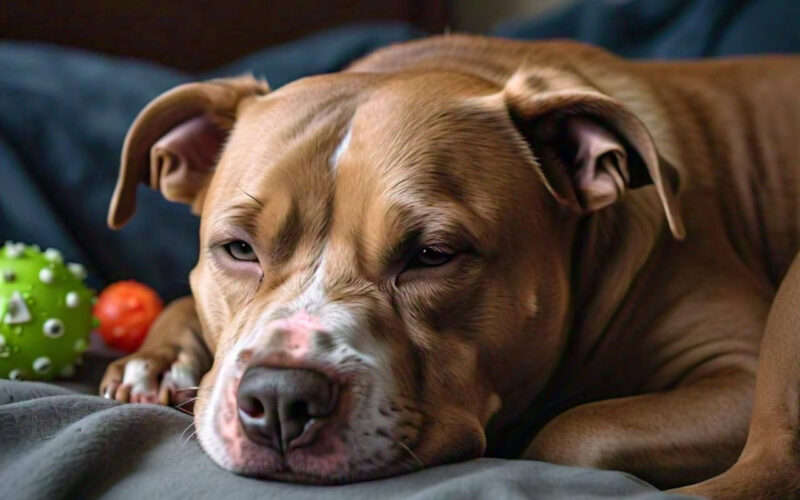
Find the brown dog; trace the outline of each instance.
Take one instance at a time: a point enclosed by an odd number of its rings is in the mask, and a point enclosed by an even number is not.
[[[191,274],[192,297],[169,306],[140,351],[111,365],[101,393],[123,401],[173,402],[199,384],[195,420],[201,445],[220,466],[242,474],[309,482],[341,482],[378,477],[489,453],[631,472],[661,487],[675,487],[722,475],[681,491],[720,497],[787,495],[800,493],[800,398],[800,263],[787,273],[800,245],[800,58],[770,57],[695,63],[628,63],[592,47],[571,43],[523,43],[464,36],[444,36],[380,50],[341,73],[303,79],[270,93],[265,84],[248,77],[183,85],[159,97],[140,114],[126,138],[119,181],[108,219],[115,229],[131,218],[140,181],[202,214],[199,262]],[[507,444],[533,437],[524,451]]]

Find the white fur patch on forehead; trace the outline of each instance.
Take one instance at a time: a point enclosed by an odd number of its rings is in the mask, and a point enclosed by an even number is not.
[[[325,285],[326,264],[324,258],[319,263],[307,285],[300,295],[296,298],[290,306],[291,310],[299,310],[312,311],[320,309],[327,301],[324,287]]]
[[[340,159],[347,150],[349,146],[351,140],[352,132],[352,126],[349,124],[347,130],[343,138],[337,146],[333,154],[329,159],[329,163],[332,169],[335,171],[337,167],[338,163]]]

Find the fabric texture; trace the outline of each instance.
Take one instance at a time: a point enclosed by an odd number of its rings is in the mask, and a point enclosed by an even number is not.
[[[461,498],[512,499],[535,498],[546,500],[567,498],[586,499],[617,498],[651,500],[682,497],[662,493],[632,476],[617,472],[591,470],[520,460],[483,459],[429,469],[388,479],[338,486],[312,486],[264,481],[237,476],[218,468],[202,451],[193,436],[192,418],[174,409],[150,405],[121,404],[92,396],[79,395],[50,384],[0,381],[0,498],[10,500],[108,497],[118,499],[238,499],[269,498],[292,499],[372,499],[377,498],[422,499]]]

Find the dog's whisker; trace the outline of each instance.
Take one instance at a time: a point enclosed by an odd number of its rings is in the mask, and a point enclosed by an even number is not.
[[[187,431],[193,427],[194,427],[194,420],[192,420],[192,423],[186,426],[186,427],[181,434],[181,440],[182,440],[184,435],[186,435],[186,431]]]
[[[260,206],[262,207],[264,206],[263,202],[258,199],[254,196],[246,191],[240,186],[237,185],[237,187],[241,192],[254,201]]]
[[[187,387],[173,390],[175,391],[173,392],[183,392],[187,391],[198,390],[199,388],[199,386],[196,386],[192,387]]]
[[[393,440],[393,442],[405,450],[414,460],[419,468],[420,469],[424,469],[424,464],[414,452],[405,444],[397,440]]]
[[[176,406],[174,408],[182,413],[183,413],[190,416],[194,416],[193,412],[190,412],[190,411],[183,408],[180,408]]]
[[[178,409],[182,409],[183,406],[194,402],[200,398],[198,397],[192,397],[194,398],[190,398],[183,402],[174,406],[174,408]]]
[[[196,436],[197,432],[197,430],[195,430],[183,441],[181,447],[185,447],[192,438]]]
[[[187,387],[174,390],[174,392],[182,392],[196,390],[212,390],[212,387],[198,386],[194,386],[192,387]]]

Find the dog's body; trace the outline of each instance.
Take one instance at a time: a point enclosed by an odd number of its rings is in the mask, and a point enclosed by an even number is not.
[[[123,169],[109,219],[116,228],[133,214],[136,184],[142,180],[202,212],[201,258],[192,275],[193,296],[167,309],[140,352],[111,366],[102,385],[103,394],[122,400],[167,402],[204,375],[195,412],[201,443],[218,464],[241,473],[318,482],[364,479],[492,452],[513,455],[509,440],[534,437],[521,456],[567,464],[626,470],[666,488],[728,473],[683,491],[722,496],[783,495],[800,492],[800,398],[800,263],[789,270],[800,243],[800,59],[770,57],[699,63],[630,63],[580,44],[514,42],[450,35],[384,49],[356,63],[344,73],[304,79],[270,94],[261,83],[246,79],[190,85],[164,95],[141,114],[126,140]],[[309,387],[301,401],[329,409],[310,411],[300,423],[316,430],[285,433],[298,423],[276,406],[277,432],[244,402],[243,392],[272,383],[254,379],[263,368],[286,384]],[[285,390],[277,387],[267,400],[257,393],[268,415]]]

